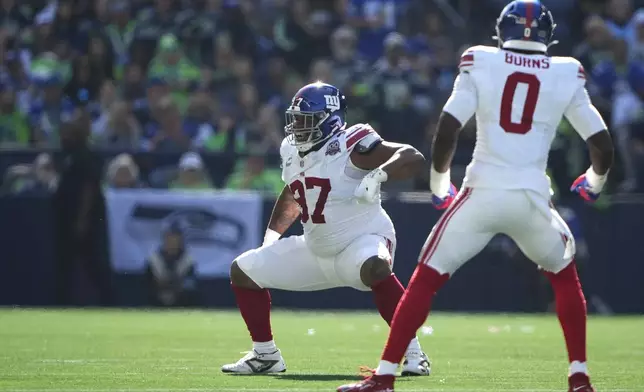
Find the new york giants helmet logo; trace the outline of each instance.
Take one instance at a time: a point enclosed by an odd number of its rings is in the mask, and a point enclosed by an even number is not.
[[[326,108],[332,112],[334,112],[341,109],[340,101],[339,97],[336,95],[324,95],[324,96],[326,103]]]

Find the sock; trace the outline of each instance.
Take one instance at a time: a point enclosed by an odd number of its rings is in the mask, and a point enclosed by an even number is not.
[[[573,361],[570,365],[569,371],[569,375],[575,374],[578,373],[582,373],[588,376],[589,374],[588,368],[585,362]]]
[[[376,369],[375,374],[378,375],[395,375],[396,371],[398,367],[398,363],[394,363],[382,360],[381,360],[378,367]]]
[[[392,273],[389,277],[373,285],[372,290],[374,297],[374,301],[379,312],[382,317],[390,326],[397,306],[404,293],[404,287],[397,278],[396,275]],[[423,351],[418,340],[415,336],[409,344],[407,350],[419,353]]]
[[[412,352],[417,353],[421,353],[422,351],[419,341],[417,337],[414,337],[410,342],[407,348],[406,353]]]
[[[236,298],[237,305],[250,333],[253,342],[261,343],[262,342],[269,342],[273,340],[270,321],[270,314],[271,298],[268,289],[256,290],[252,290],[231,285]]]
[[[393,319],[388,340],[381,358],[382,359],[380,368],[389,369],[387,362],[394,364],[399,364],[403,357],[406,348],[414,336],[416,332],[422,325],[429,314],[433,297],[435,294],[449,278],[448,274],[441,274],[425,264],[419,264],[416,269],[411,279],[410,283],[397,308]]]
[[[256,352],[261,353],[272,353],[278,350],[274,342],[275,341],[271,340],[267,342],[253,342],[253,348]]]
[[[578,362],[585,364],[586,360],[586,322],[587,314],[586,303],[579,279],[577,273],[576,266],[574,261],[557,274],[547,272],[545,273],[551,283],[555,296],[556,310],[564,335],[570,363]]]
[[[373,285],[372,289],[374,301],[379,312],[382,317],[390,326],[397,306],[404,293],[405,290],[403,286],[397,278],[395,274],[391,274],[389,277]]]

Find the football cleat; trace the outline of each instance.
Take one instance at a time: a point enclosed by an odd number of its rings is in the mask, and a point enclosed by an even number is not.
[[[569,392],[595,392],[595,391],[590,382],[588,375],[581,373],[576,373],[569,376]]]
[[[259,374],[280,373],[286,371],[286,365],[279,350],[269,353],[259,353],[254,350],[249,352],[243,357],[235,363],[223,365],[221,369],[223,373],[248,374]]]
[[[431,364],[429,359],[425,353],[421,352],[418,353],[414,352],[408,352],[403,363],[401,374],[401,376],[428,376],[431,372]]]
[[[344,385],[337,388],[337,392],[394,392],[394,381],[395,377],[391,375],[373,375],[366,378],[363,381],[356,383]]]

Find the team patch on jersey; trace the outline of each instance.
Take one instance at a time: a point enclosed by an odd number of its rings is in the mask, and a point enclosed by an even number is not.
[[[331,156],[336,155],[336,154],[341,152],[340,145],[339,141],[337,140],[332,140],[327,147],[325,154],[327,156]]]

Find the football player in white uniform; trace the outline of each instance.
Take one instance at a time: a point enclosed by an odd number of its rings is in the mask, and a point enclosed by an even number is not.
[[[281,145],[282,177],[286,185],[276,203],[261,247],[245,252],[231,264],[231,282],[238,306],[253,341],[253,350],[235,363],[224,365],[222,371],[228,373],[249,374],[282,372],[286,370],[285,362],[273,339],[270,322],[270,288],[294,291],[312,291],[340,287],[352,287],[358,290],[372,290],[377,308],[385,321],[390,322],[404,289],[392,271],[396,242],[394,226],[380,203],[380,185],[383,181],[410,178],[424,165],[424,158],[414,147],[383,141],[368,123],[347,127],[345,122],[346,100],[337,87],[318,82],[303,87],[296,94],[286,113],[286,137]],[[413,335],[407,343],[403,375],[429,375],[431,364]],[[304,235],[279,238],[299,216],[304,229]]]
[[[514,240],[527,257],[540,266],[552,284],[556,299],[556,309],[564,335],[569,358],[569,392],[593,392],[586,363],[586,305],[574,262],[574,240],[567,226],[551,205],[549,180],[545,173],[550,145],[564,115],[588,144],[592,166],[574,182],[571,189],[589,201],[596,200],[605,183],[613,158],[613,145],[605,124],[589,100],[585,87],[585,73],[578,60],[566,57],[548,57],[547,52],[555,26],[551,13],[537,0],[517,0],[506,6],[497,21],[498,48],[479,46],[466,50],[461,59],[460,73],[440,118],[432,149],[432,165],[430,183],[435,205],[447,209],[434,227],[421,251],[419,263],[395,315],[381,361],[373,376],[360,383],[339,387],[337,391],[390,392],[394,391],[394,374],[404,352],[404,346],[429,315],[433,296],[456,270],[484,248],[495,234],[504,233]],[[460,129],[475,113],[477,122],[477,143],[460,192],[455,197],[455,188],[451,183],[449,170]]]

